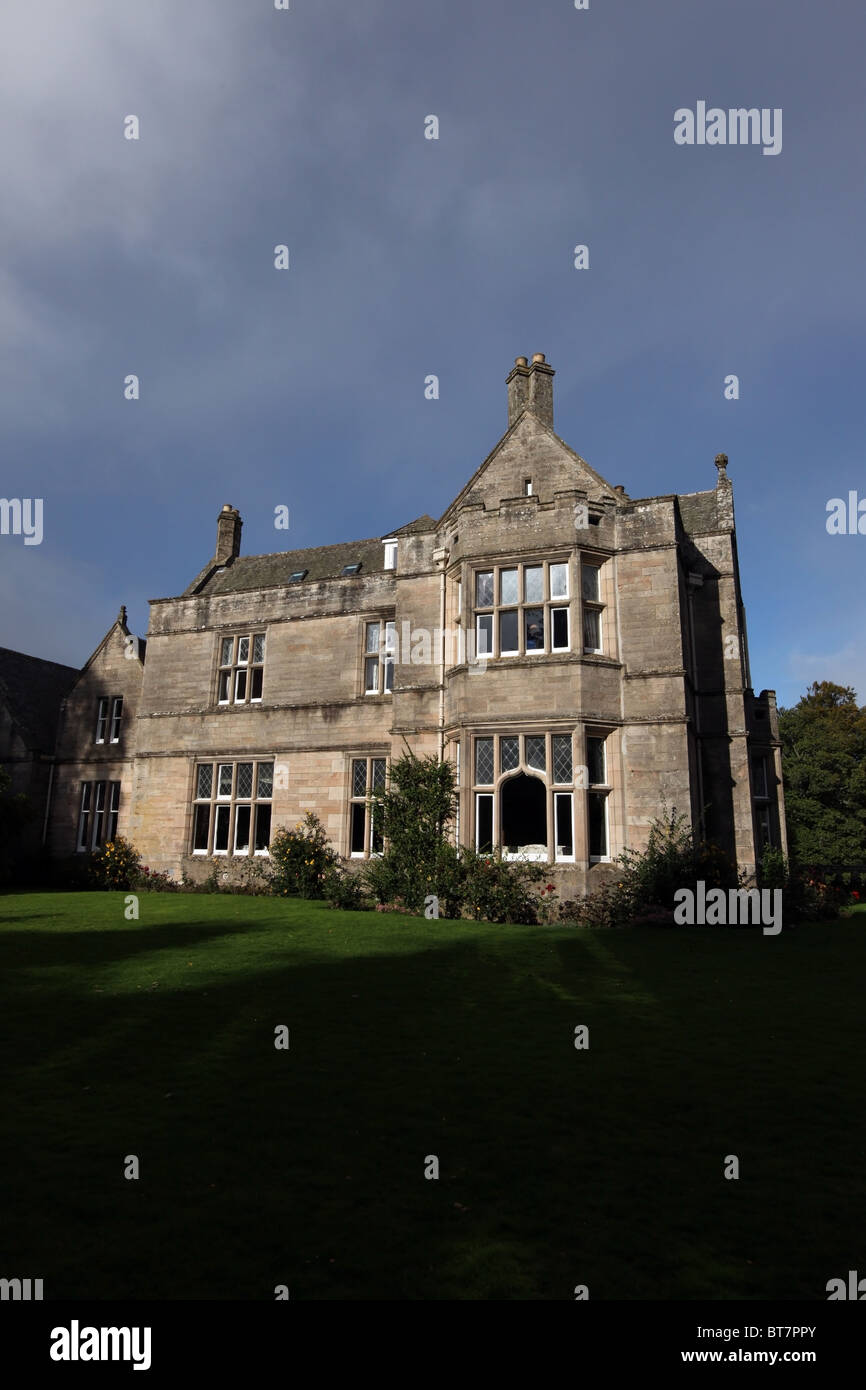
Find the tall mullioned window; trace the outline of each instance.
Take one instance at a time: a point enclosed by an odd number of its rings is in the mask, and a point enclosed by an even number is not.
[[[574,862],[575,771],[572,733],[511,733],[476,737],[473,742],[473,764],[474,841],[477,851],[485,854],[501,847],[503,858],[563,862]]]
[[[359,757],[351,759],[350,772],[350,815],[349,834],[350,856],[356,858],[381,854],[383,849],[383,820],[381,806],[376,796],[385,790],[387,759],[379,757]]]
[[[81,784],[81,793],[76,847],[78,852],[88,852],[116,839],[120,801],[120,781],[89,781]]]
[[[532,563],[496,566],[474,572],[474,604],[476,639],[477,656],[505,657],[569,651],[571,647],[569,566],[566,561]]]
[[[192,852],[197,855],[236,855],[267,854],[270,845],[274,770],[273,760],[197,763],[195,770],[192,839]]]
[[[373,621],[365,624],[364,673],[364,694],[381,694],[393,692],[396,640],[396,623],[392,621]]]
[[[218,703],[224,705],[260,702],[262,698],[265,654],[265,633],[250,633],[221,638],[218,680]]]

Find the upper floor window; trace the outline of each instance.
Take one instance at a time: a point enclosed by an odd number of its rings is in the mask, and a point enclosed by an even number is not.
[[[475,572],[476,655],[507,656],[570,650],[569,569],[567,562],[545,562],[497,567]]]
[[[389,569],[396,570],[397,566],[397,559],[398,543],[394,540],[386,540],[384,543],[384,569]]]
[[[589,653],[601,653],[603,649],[603,632],[602,628],[604,608],[601,598],[601,568],[599,564],[584,561],[581,565],[581,592],[582,596],[583,650]]]
[[[95,740],[96,744],[104,744],[107,738],[112,743],[118,743],[120,738],[123,704],[123,696],[114,697],[100,697],[98,701]]]
[[[396,624],[392,621],[376,621],[365,624],[364,687],[364,694],[373,694],[391,693],[393,689],[396,640]]]
[[[531,478],[524,478],[524,495],[528,496],[533,494],[533,487]]]
[[[253,633],[222,638],[220,645],[220,662],[218,680],[218,700],[220,704],[259,702],[262,698],[265,649],[265,633]]]
[[[765,755],[755,755],[752,759],[753,796],[758,799],[766,799],[769,794],[769,785],[767,759]]]

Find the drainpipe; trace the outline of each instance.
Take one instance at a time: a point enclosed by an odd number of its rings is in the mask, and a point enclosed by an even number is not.
[[[448,556],[447,547],[433,551],[433,559],[439,569],[440,579],[440,608],[439,631],[440,640],[439,683],[438,753],[439,761],[444,761],[445,687],[445,637],[446,591],[446,567]]]
[[[44,815],[41,842],[43,847],[46,845],[54,779],[55,763],[53,757],[49,769],[49,779],[46,797],[45,813]]]

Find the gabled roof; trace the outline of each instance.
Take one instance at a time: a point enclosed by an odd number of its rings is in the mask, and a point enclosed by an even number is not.
[[[575,465],[575,486],[620,503],[624,500],[609,483],[533,412],[527,409],[523,411],[500,439],[454,500],[449,504],[439,521],[440,526],[460,504],[468,499],[487,471],[494,465],[498,456],[512,444],[521,432],[527,431],[544,436]]]
[[[28,748],[37,752],[50,753],[54,751],[60,702],[70,690],[79,674],[77,669],[0,647],[0,696],[5,702],[21,736]]]

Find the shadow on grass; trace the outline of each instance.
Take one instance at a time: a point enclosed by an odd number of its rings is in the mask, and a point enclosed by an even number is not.
[[[860,1002],[816,982],[811,951],[770,956],[708,936],[688,953],[671,936],[559,934],[445,924],[432,949],[416,923],[418,947],[401,953],[312,958],[313,932],[297,950],[276,931],[199,921],[180,926],[130,927],[74,934],[4,933],[4,945],[29,973],[25,997],[8,971],[0,980],[5,1055],[17,1058],[0,1121],[6,1213],[0,1251],[3,1270],[45,1278],[47,1298],[272,1298],[275,1284],[288,1283],[293,1299],[572,1299],[574,1284],[587,1283],[593,1298],[823,1298],[826,1279],[853,1257],[847,1233],[865,1216],[862,1184],[851,1190],[864,1142],[863,1119],[849,1104],[863,1065],[847,1047]],[[724,1157],[741,1154],[743,1181],[723,1181]],[[175,947],[155,985],[147,955]],[[140,1158],[140,1180],[122,1178],[128,1154]],[[589,1051],[573,1047],[577,1024],[590,1027]],[[290,1050],[274,1049],[274,1028],[290,1028]],[[235,935],[235,958],[207,948]],[[38,993],[29,987],[30,969],[46,971]],[[435,1154],[440,1178],[427,1181],[423,1171]]]

